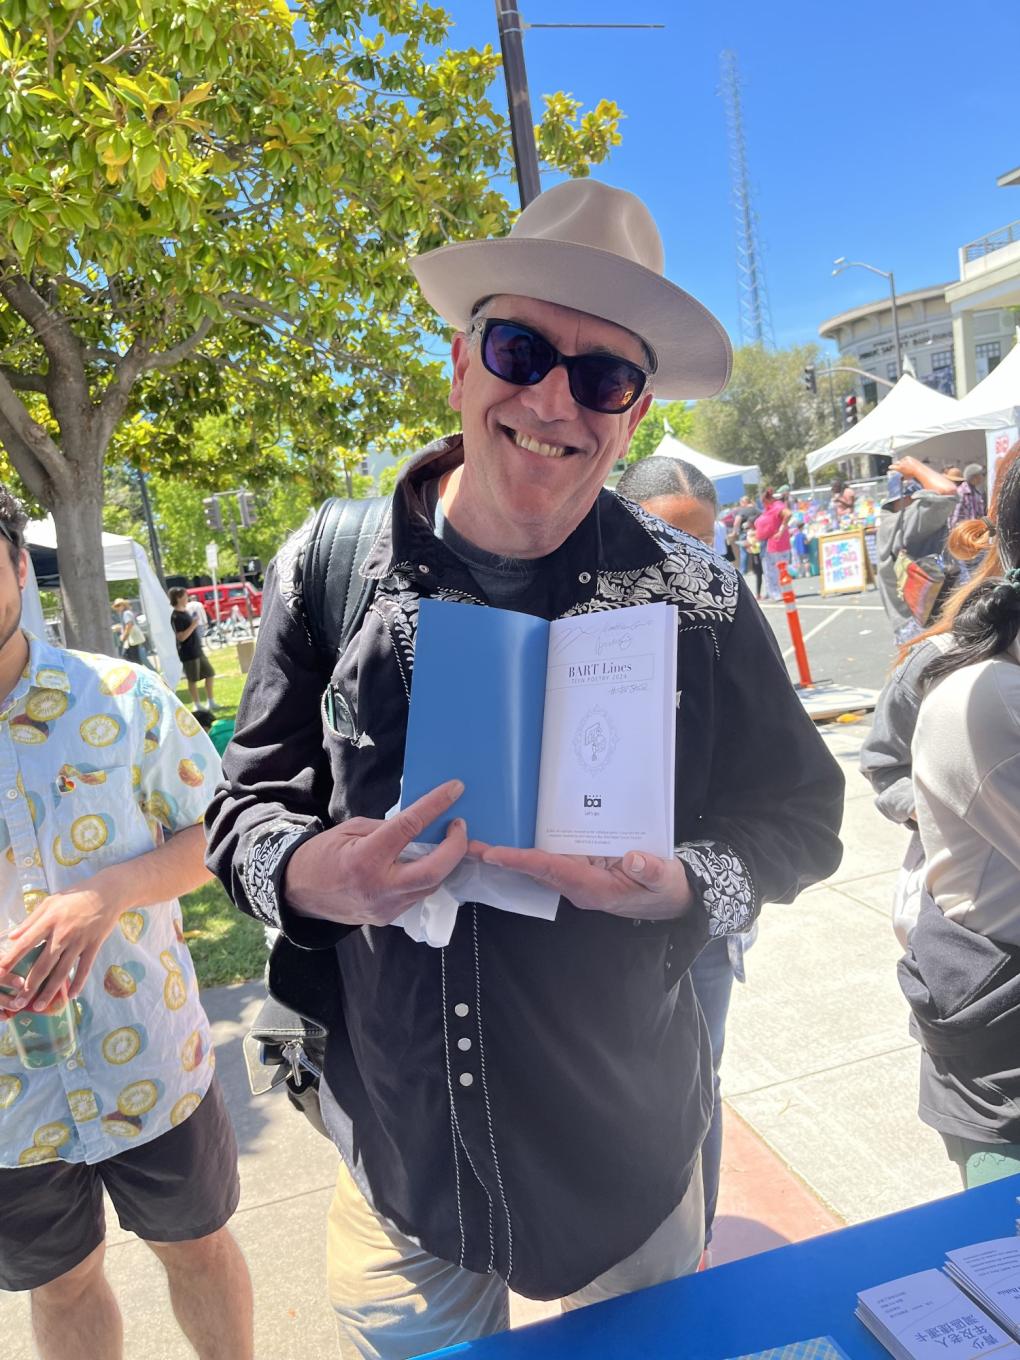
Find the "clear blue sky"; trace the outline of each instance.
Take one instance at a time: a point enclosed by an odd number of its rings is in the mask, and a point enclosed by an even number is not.
[[[1020,7],[1012,0],[990,8],[943,1],[827,5],[789,0],[774,6],[748,0],[614,0],[520,0],[522,18],[536,22],[663,22],[665,31],[535,30],[524,35],[530,91],[536,118],[543,93],[563,88],[591,107],[601,96],[616,100],[625,112],[622,144],[595,174],[646,199],[663,231],[668,275],[708,304],[739,343],[735,248],[719,58],[724,47],[736,51],[743,82],[745,129],[776,342],[783,346],[815,339],[824,318],[882,295],[885,281],[859,269],[831,278],[832,259],[843,254],[895,272],[898,292],[957,278],[957,247],[1020,217],[1020,187],[997,189],[996,177],[1020,164],[1020,134],[1014,70],[1020,43]],[[499,44],[493,0],[438,0],[457,20],[450,41],[457,46]]]

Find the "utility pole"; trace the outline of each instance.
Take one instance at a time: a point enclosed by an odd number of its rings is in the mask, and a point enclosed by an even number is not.
[[[137,469],[137,475],[143,513],[147,526],[150,549],[156,574],[164,591],[166,591],[166,582],[164,574],[159,540],[152,513],[151,504],[148,493],[146,477],[142,469]]]
[[[537,152],[524,57],[522,27],[517,0],[495,0],[512,135],[513,146],[521,208],[525,208],[541,191]]]
[[[523,29],[575,29],[586,28],[609,29],[661,29],[665,25],[641,23],[579,24],[540,23],[526,24],[521,18],[516,0],[495,0],[495,4],[508,102],[521,208],[527,207],[541,192],[538,158],[529,95],[523,45]]]

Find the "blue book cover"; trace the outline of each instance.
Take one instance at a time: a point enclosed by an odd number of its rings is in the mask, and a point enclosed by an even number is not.
[[[433,823],[421,837],[426,843],[439,843],[453,817],[464,817],[469,836],[495,845],[529,849],[534,844],[550,624],[525,613],[426,599],[420,602],[405,755],[401,804],[405,807],[446,780],[459,778],[466,791],[443,818]]]

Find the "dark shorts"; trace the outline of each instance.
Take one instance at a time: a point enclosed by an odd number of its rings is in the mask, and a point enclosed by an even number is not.
[[[104,1187],[110,1195],[122,1227],[153,1243],[187,1241],[207,1236],[222,1227],[234,1213],[239,1197],[236,1138],[215,1077],[204,1100],[186,1121],[152,1141],[94,1165],[58,1162],[23,1168],[0,1168],[0,1290],[28,1290],[48,1283],[83,1262],[105,1238]]]
[[[190,682],[194,683],[214,678],[215,672],[204,651],[200,656],[186,660],[182,663],[186,679]]]

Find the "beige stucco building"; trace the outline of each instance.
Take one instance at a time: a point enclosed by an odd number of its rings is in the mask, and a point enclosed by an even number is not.
[[[993,370],[1013,345],[1020,318],[1020,306],[1020,220],[959,247],[959,279],[896,295],[901,351],[920,380],[950,395],[962,396]],[[819,335],[836,343],[843,362],[891,382],[896,376],[891,299],[888,295],[834,316],[820,326]],[[873,379],[859,378],[859,392],[866,403],[872,403],[889,389]],[[1000,187],[1020,186],[1020,168],[998,178]]]

